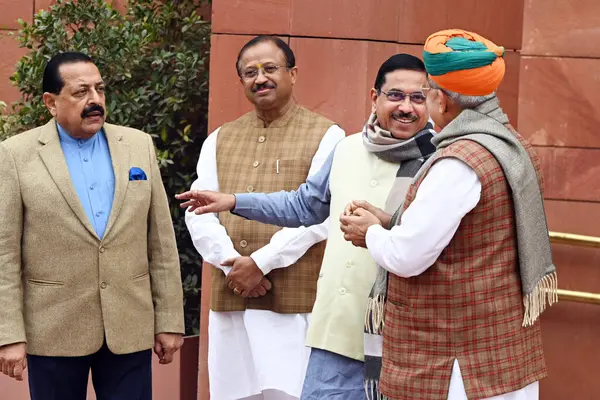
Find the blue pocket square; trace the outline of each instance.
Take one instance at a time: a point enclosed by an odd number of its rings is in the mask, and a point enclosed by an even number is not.
[[[140,168],[136,167],[132,167],[130,170],[129,175],[129,179],[130,181],[143,180],[147,180],[147,177],[144,171]]]

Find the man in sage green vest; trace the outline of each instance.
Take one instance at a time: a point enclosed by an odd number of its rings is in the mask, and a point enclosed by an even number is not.
[[[417,171],[425,158],[435,150],[430,141],[433,133],[421,88],[426,82],[425,68],[422,61],[408,54],[398,54],[385,61],[380,68],[371,93],[373,111],[362,133],[350,136],[340,142],[317,174],[309,179],[294,192],[284,192],[265,194],[242,194],[230,195],[204,191],[190,191],[177,197],[190,200],[181,205],[199,214],[231,210],[237,214],[253,220],[290,227],[302,225],[308,226],[320,223],[331,215],[332,219],[323,263],[319,277],[318,290],[306,342],[312,349],[301,399],[312,400],[335,399],[356,400],[365,398],[364,377],[366,372],[364,368],[365,350],[378,356],[381,349],[366,349],[363,338],[367,300],[375,278],[376,265],[365,249],[355,247],[345,240],[339,225],[338,217],[348,203],[355,199],[364,199],[378,207],[383,207],[394,182],[403,177],[410,177]],[[406,190],[411,179],[400,179],[405,187],[396,186],[399,191]]]
[[[229,213],[198,215],[186,212],[186,222],[197,250],[211,266],[211,310],[209,316],[209,374],[211,398],[219,400],[246,399],[269,399],[278,400],[299,399],[310,352],[305,343],[309,317],[315,300],[318,276],[322,261],[327,225],[317,225],[311,228],[283,229],[235,217]],[[296,104],[292,91],[297,75],[294,54],[285,42],[275,37],[259,36],[246,44],[240,51],[236,66],[240,81],[250,102],[254,104],[255,110],[232,122],[226,123],[210,135],[203,145],[198,164],[198,178],[191,189],[231,192],[276,191],[294,189],[319,169],[337,142],[345,136],[344,132],[331,121]]]

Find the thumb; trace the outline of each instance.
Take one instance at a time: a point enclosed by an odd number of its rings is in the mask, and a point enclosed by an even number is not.
[[[226,260],[221,263],[221,266],[233,266],[235,261],[239,257],[234,257],[236,258],[230,258]]]
[[[368,202],[364,200],[355,200],[354,199],[353,204],[356,208],[362,208],[371,212],[375,211],[375,207],[371,204]]]
[[[162,359],[164,355],[162,344],[159,340],[155,341],[154,351],[155,353],[159,358],[160,359]]]
[[[370,212],[369,211],[361,207],[362,208],[358,208],[353,212],[354,216],[363,216]]]

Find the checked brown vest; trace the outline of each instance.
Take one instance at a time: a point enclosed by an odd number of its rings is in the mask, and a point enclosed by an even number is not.
[[[546,376],[546,372],[539,321],[527,328],[522,327],[524,310],[518,262],[513,202],[510,188],[500,165],[489,151],[473,141],[460,140],[434,154],[436,161],[449,157],[461,160],[477,173],[482,187],[480,200],[476,207],[463,218],[456,233],[433,266],[419,276],[404,279],[390,273],[384,334],[383,365],[381,379],[381,391],[391,399],[409,399],[446,400],[454,361],[458,360],[468,399],[481,399],[516,391]],[[529,152],[542,188],[539,160],[528,143],[517,132],[511,130]],[[410,187],[404,205],[406,209],[415,198],[418,188],[428,171],[425,171],[421,178]]]
[[[291,191],[297,189],[306,179],[314,156],[324,135],[334,123],[320,115],[295,104],[286,114],[266,127],[253,111],[232,122],[223,125],[218,133],[217,144],[217,165],[219,188],[223,193]],[[219,312],[258,309],[269,310],[279,313],[310,313],[316,297],[316,286],[325,245],[324,242],[312,246],[295,264],[288,267],[274,270],[267,275],[273,287],[264,297],[246,299],[235,295],[227,286],[225,276],[221,270],[213,268],[211,276],[212,283],[211,310]],[[219,215],[220,222],[226,229],[237,251],[243,256],[249,256],[255,251],[268,244],[272,236],[282,228],[251,221],[226,212]]]

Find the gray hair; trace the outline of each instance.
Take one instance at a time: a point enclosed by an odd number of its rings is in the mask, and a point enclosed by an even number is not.
[[[472,109],[477,107],[483,103],[495,97],[496,93],[494,92],[491,94],[484,96],[469,96],[461,94],[444,89],[440,87],[433,81],[428,77],[427,79],[430,87],[434,89],[438,89],[444,92],[447,96],[451,98],[454,103],[458,105],[462,109]]]

